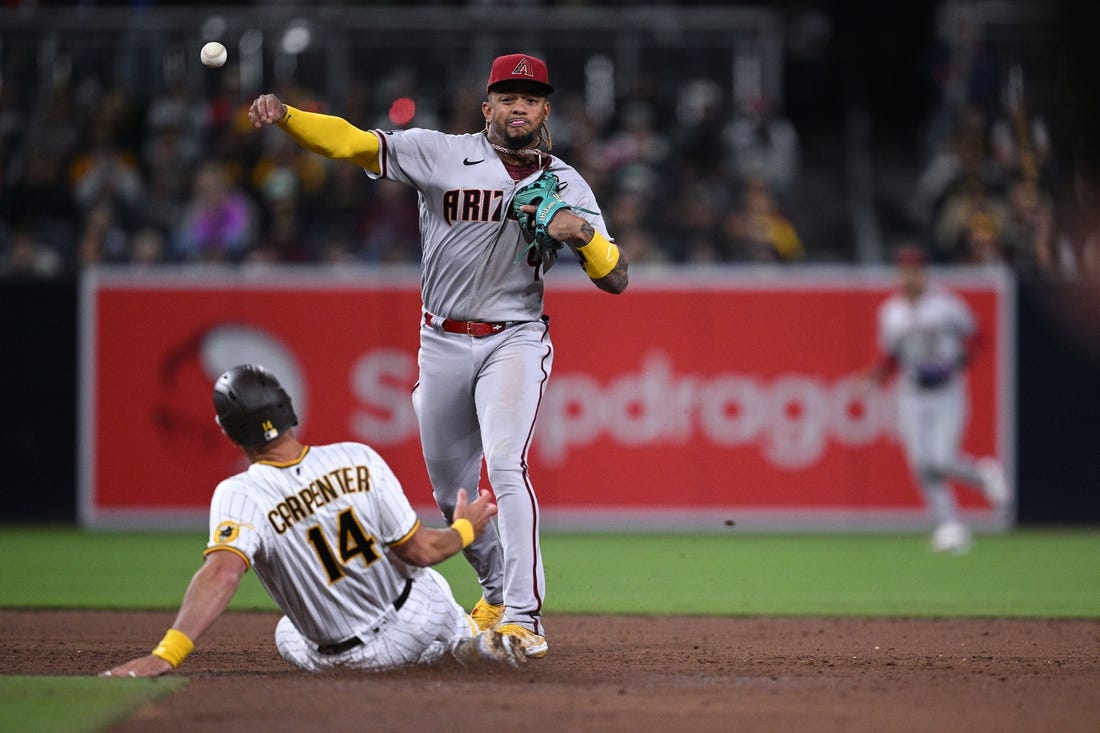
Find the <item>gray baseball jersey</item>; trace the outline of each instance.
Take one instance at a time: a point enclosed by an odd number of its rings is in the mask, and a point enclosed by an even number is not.
[[[374,450],[363,444],[349,442],[306,448],[299,460],[284,464],[260,461],[217,485],[211,503],[209,552],[234,551],[254,568],[260,581],[287,618],[276,639],[281,652],[297,666],[317,670],[339,657],[342,666],[380,668],[423,661],[423,655],[441,654],[449,645],[472,635],[470,623],[442,580],[431,570],[408,569],[387,554],[387,547],[407,539],[420,525],[392,470]],[[319,649],[355,638],[368,642],[343,655],[318,653]]]
[[[542,315],[543,287],[539,269],[515,259],[528,245],[510,206],[515,192],[538,177],[539,170],[519,182],[513,180],[484,134],[451,135],[422,128],[396,131],[375,131],[380,140],[380,176],[367,170],[370,177],[383,177],[409,185],[417,190],[422,240],[421,288],[424,308],[432,314],[458,320],[509,321],[535,321]],[[549,170],[557,175],[561,185],[559,195],[568,203],[592,211],[600,211],[590,187],[575,169],[553,156],[543,156],[550,159]],[[576,212],[610,238],[602,215]]]

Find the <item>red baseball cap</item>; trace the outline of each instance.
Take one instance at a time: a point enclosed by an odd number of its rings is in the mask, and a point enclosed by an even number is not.
[[[898,249],[895,255],[895,259],[898,264],[912,266],[924,264],[926,258],[923,250],[916,246],[908,245]]]
[[[510,54],[497,57],[493,62],[487,85],[487,92],[491,90],[494,85],[509,81],[522,81],[534,83],[544,87],[547,94],[553,92],[553,87],[549,84],[547,67],[544,61],[535,57],[525,54]]]

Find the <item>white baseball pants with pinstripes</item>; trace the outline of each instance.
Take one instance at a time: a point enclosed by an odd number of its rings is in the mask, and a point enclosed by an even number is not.
[[[364,643],[338,654],[322,654],[317,651],[317,644],[302,636],[286,616],[277,625],[275,636],[278,651],[289,663],[306,671],[316,672],[339,669],[356,669],[376,671],[417,664],[428,664],[438,661],[460,641],[475,636],[476,627],[468,615],[455,600],[447,582],[439,573],[431,569],[422,569],[415,576],[408,598],[400,610],[391,608],[373,627],[356,634]]]

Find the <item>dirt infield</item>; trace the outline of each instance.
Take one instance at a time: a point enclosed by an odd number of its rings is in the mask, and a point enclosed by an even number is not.
[[[148,706],[111,731],[332,731],[336,730],[663,731],[875,731],[1100,731],[1100,620],[741,618],[558,616],[548,618],[551,653],[521,670],[463,668],[452,664],[377,674],[349,673],[312,675],[291,669],[274,650],[275,613],[227,613],[209,633],[181,669],[191,682],[184,690]],[[89,675],[149,650],[173,618],[173,613],[37,611],[0,611],[0,674]]]

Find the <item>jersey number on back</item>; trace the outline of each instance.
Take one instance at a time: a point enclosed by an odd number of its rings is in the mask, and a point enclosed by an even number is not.
[[[365,566],[369,566],[381,556],[374,550],[375,539],[367,534],[355,516],[353,509],[349,508],[338,514],[338,536],[339,562],[336,557],[320,526],[314,526],[307,531],[307,536],[328,575],[331,584],[346,576],[345,566],[357,556],[361,556]]]

